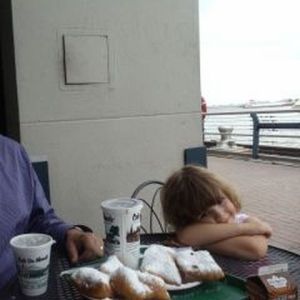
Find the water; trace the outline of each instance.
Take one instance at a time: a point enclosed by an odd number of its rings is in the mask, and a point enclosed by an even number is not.
[[[217,115],[207,115],[205,119],[205,141],[220,141],[220,135],[218,129],[219,126],[229,127],[233,127],[232,138],[237,144],[248,145],[252,145],[253,123],[251,116],[248,114]],[[283,147],[292,148],[300,148],[300,129],[260,129],[260,145],[263,146]],[[265,111],[274,109],[279,110],[290,110],[287,112],[271,112],[262,114],[257,112],[260,122],[278,123],[282,122],[289,123],[300,123],[300,112],[294,111],[288,107],[279,107],[273,108],[264,107],[263,110]],[[245,112],[254,110],[249,108],[245,109],[240,106],[216,106],[208,108],[208,113],[237,112],[243,111]]]

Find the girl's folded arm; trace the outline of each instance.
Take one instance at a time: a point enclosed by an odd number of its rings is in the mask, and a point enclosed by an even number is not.
[[[243,235],[250,235],[248,236],[257,235],[262,235],[265,233],[263,228],[256,222],[248,222],[239,224],[233,223],[220,223],[216,224],[204,223],[194,223],[176,231],[176,233],[178,242],[185,245],[194,246],[199,246],[201,247],[209,244],[214,243],[231,238],[236,237]]]
[[[268,239],[263,235],[256,235],[252,236],[240,236],[232,238],[229,238],[225,240],[207,245],[204,248],[209,251],[219,254],[247,260],[257,260],[262,258],[266,255],[268,247]]]
[[[243,233],[241,224],[210,224],[196,223],[185,227],[181,229],[176,232],[178,242],[185,245],[194,246],[203,246],[223,240],[241,235]]]

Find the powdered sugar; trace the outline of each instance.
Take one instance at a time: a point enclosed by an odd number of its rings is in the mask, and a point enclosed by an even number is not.
[[[184,271],[191,272],[198,270],[202,272],[222,272],[222,271],[208,251],[204,250],[200,251],[194,251],[190,248],[187,248],[177,251],[176,256],[176,261],[178,264]]]
[[[165,283],[160,277],[153,275],[149,273],[145,273],[143,272],[137,271],[138,277],[140,281],[148,285],[154,285],[158,286],[165,287]]]
[[[91,284],[91,285],[100,283],[109,284],[109,277],[107,274],[100,272],[100,271],[93,268],[87,267],[81,267],[72,274],[71,277],[76,280],[77,279],[79,279],[87,283],[87,284]]]
[[[103,263],[100,267],[100,271],[104,272],[105,273],[110,275],[116,271],[119,268],[123,265],[117,257],[116,255],[111,255],[113,256],[109,256],[106,262]]]
[[[144,272],[148,272],[156,275],[161,277],[166,283],[180,285],[182,282],[180,274],[174,260],[174,257],[176,253],[174,249],[167,247],[159,245],[151,245],[145,252],[143,261],[140,269]]]
[[[139,280],[138,273],[138,272],[134,270],[124,266],[119,268],[111,275],[111,277],[112,281],[114,277],[118,276],[123,277],[128,285],[131,289],[136,291],[136,293],[144,297],[147,294],[151,292],[151,288]]]

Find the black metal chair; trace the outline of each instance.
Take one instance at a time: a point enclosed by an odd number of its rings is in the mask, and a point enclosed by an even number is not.
[[[43,158],[42,159],[38,158],[39,159],[32,159],[32,165],[42,186],[46,197],[49,203],[51,203],[50,196],[49,174],[48,171],[48,163],[47,159]]]
[[[158,214],[155,209],[155,206],[160,208],[160,200],[159,202],[156,200],[160,199],[160,191],[164,183],[160,181],[156,180],[149,180],[140,184],[134,191],[131,197],[142,201],[150,211],[149,225],[149,229],[150,233],[153,233],[153,227],[155,219],[159,227],[159,230],[163,233],[167,232],[166,225],[164,224],[163,226],[163,221],[161,221]],[[151,200],[149,201],[145,200],[142,196],[141,194],[145,191],[146,187],[148,189],[148,193],[150,192],[151,196]],[[143,233],[148,233],[148,232],[144,226],[141,226],[141,229],[145,232]]]

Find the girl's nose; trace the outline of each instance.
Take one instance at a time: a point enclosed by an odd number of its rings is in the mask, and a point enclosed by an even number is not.
[[[229,219],[229,215],[227,211],[221,206],[219,206],[215,208],[215,215],[217,223],[227,223],[228,219]]]
[[[222,213],[220,213],[218,217],[218,222],[221,223],[227,223],[229,222],[229,218],[230,218],[229,214],[228,214],[224,212]]]

